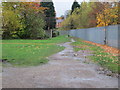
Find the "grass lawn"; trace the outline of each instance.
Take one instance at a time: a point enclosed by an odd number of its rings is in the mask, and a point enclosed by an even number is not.
[[[16,66],[28,66],[39,65],[45,63],[49,62],[48,61],[46,57],[47,57],[60,51],[64,49],[64,47],[61,47],[55,44],[66,42],[70,40],[68,37],[64,36],[58,36],[60,37],[51,38],[53,39],[43,40],[16,40],[18,39],[14,40],[2,40],[2,59],[5,59],[12,64]]]
[[[120,69],[118,69],[118,66],[120,68],[120,64],[119,66],[120,62],[118,59],[118,56],[114,56],[110,53],[104,52],[106,51],[101,48],[97,46],[90,44],[89,44],[85,42],[83,42],[83,40],[76,38],[74,38],[76,42],[73,42],[72,45],[74,46],[74,50],[76,51],[83,50],[89,50],[93,51],[93,54],[95,55],[87,57],[89,58],[98,64],[99,64],[104,67],[107,68],[113,72],[118,73],[120,73]]]

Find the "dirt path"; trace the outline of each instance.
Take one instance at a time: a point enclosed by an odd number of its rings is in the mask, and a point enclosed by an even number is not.
[[[50,60],[48,64],[43,65],[34,67],[21,68],[11,67],[7,67],[3,68],[3,87],[6,88],[117,88],[118,86],[118,79],[113,77],[102,75],[104,74],[98,74],[97,70],[95,69],[100,68],[96,65],[88,62],[89,60],[85,57],[92,54],[90,54],[90,51],[78,51],[79,55],[77,54],[73,51],[73,47],[69,44],[72,42],[68,42],[60,45],[66,47],[65,50],[62,51],[47,58]],[[74,42],[74,40],[71,41]]]

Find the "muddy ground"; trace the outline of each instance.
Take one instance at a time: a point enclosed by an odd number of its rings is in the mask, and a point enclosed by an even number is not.
[[[60,45],[65,47],[66,48],[62,51],[49,57],[48,56],[49,61],[48,63],[43,65],[31,67],[24,68],[20,67],[11,67],[13,66],[5,67],[3,68],[2,79],[2,87],[5,88],[118,88],[118,78],[104,75],[105,74],[99,74],[97,70],[97,69],[101,67],[91,62],[90,61],[90,60],[85,57],[91,55],[92,55],[90,51],[86,50],[82,50],[78,52],[74,52],[73,49],[73,48],[70,44],[75,41],[73,40],[70,41],[72,42],[68,42],[61,44]]]

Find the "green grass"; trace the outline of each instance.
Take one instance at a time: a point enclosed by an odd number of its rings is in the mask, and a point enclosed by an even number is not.
[[[58,36],[60,37],[51,38],[53,39],[43,40],[2,40],[2,59],[7,59],[8,63],[9,61],[12,65],[19,66],[28,66],[39,65],[45,63],[49,62],[48,61],[46,57],[47,57],[64,49],[64,47],[61,47],[55,44],[66,42],[69,41],[69,38],[64,36]]]
[[[83,50],[89,50],[93,51],[93,54],[95,55],[87,57],[89,58],[93,61],[102,66],[110,70],[115,73],[120,73],[120,66],[117,65],[120,63],[120,61],[119,61],[117,56],[113,56],[112,54],[106,52],[105,53],[103,49],[97,46],[83,42],[83,40],[76,38],[74,38],[76,42],[73,42],[72,45],[74,46],[74,50],[76,51]]]

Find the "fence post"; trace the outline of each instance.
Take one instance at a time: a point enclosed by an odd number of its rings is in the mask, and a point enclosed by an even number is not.
[[[50,38],[52,38],[52,29],[50,29]]]
[[[107,32],[106,25],[104,30],[105,32],[104,44],[105,46],[107,43]]]

